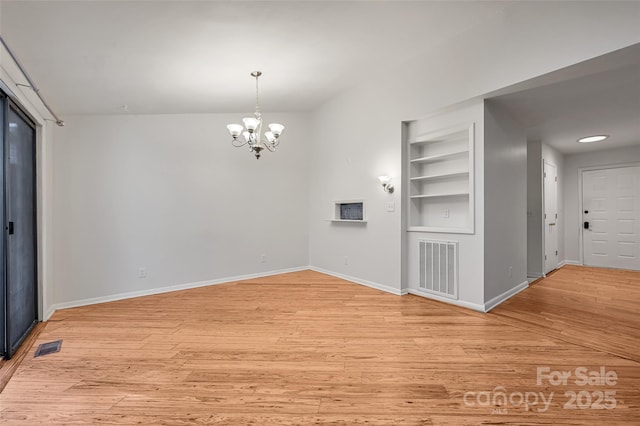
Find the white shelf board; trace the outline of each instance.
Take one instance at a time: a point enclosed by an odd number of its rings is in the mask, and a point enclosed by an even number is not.
[[[412,199],[433,198],[443,197],[464,196],[468,196],[470,192],[458,192],[454,193],[450,193],[432,194],[427,194],[415,195],[409,197]]]
[[[463,172],[447,173],[446,173],[423,176],[415,177],[410,178],[411,181],[434,180],[447,178],[451,177],[464,176],[469,174],[468,170]]]
[[[326,221],[335,222],[340,222],[357,223],[367,223],[367,220],[356,220],[338,219],[326,219]]]
[[[426,139],[423,137],[417,137],[409,141],[410,145],[414,145],[434,143],[438,143],[440,142],[445,143],[449,143],[464,142],[468,141],[468,134],[465,132],[460,132],[459,137],[444,138],[436,139]]]
[[[416,143],[445,142],[452,140],[457,140],[466,138],[470,130],[470,126],[466,125],[459,125],[428,132],[420,134],[409,140],[409,144]]]
[[[414,159],[410,160],[410,163],[421,163],[442,160],[440,159],[445,159],[449,157],[457,156],[463,154],[468,154],[470,150],[466,150],[456,151],[447,153],[430,156]]]

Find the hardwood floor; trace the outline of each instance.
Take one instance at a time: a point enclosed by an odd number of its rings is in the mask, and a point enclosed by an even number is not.
[[[527,290],[510,299],[493,310],[489,314],[498,316],[507,323],[533,330],[573,343],[603,351],[640,362],[640,272],[586,267],[567,265],[534,284]]]
[[[399,297],[311,271],[300,272],[59,311],[48,322],[35,344],[64,338],[61,352],[33,359],[34,345],[0,396],[0,424],[7,424],[284,424],[386,424],[391,425],[540,424],[637,424],[640,414],[640,364],[632,360],[557,339],[550,335],[506,324],[503,316],[479,314],[415,296]],[[594,371],[616,372],[616,384],[576,385],[576,367]],[[537,367],[573,372],[567,383],[554,386],[546,377],[537,385]],[[614,391],[615,409],[591,409],[603,393]],[[572,395],[577,394],[576,409],[566,409]],[[501,392],[511,398],[499,405]],[[546,411],[541,397],[551,401]]]
[[[40,322],[35,325],[31,331],[12,358],[8,360],[0,359],[0,393],[2,391],[28,352],[33,344],[37,339],[45,324]]]

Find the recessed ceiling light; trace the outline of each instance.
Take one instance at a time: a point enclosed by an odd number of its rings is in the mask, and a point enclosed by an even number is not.
[[[593,136],[585,137],[578,139],[578,142],[583,143],[588,143],[601,141],[606,139],[610,136],[606,135],[595,135]]]

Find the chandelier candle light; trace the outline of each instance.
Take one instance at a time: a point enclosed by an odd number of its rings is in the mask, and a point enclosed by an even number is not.
[[[227,127],[233,139],[232,143],[234,147],[241,147],[247,144],[257,159],[260,158],[262,150],[267,149],[273,153],[279,144],[279,138],[284,128],[282,124],[273,123],[268,125],[270,131],[264,132],[264,140],[261,135],[262,129],[262,118],[259,103],[258,80],[262,73],[259,71],[255,71],[250,74],[256,79],[256,105],[254,117],[247,117],[243,118],[244,126],[239,124],[229,124]],[[242,134],[244,141],[238,138]]]

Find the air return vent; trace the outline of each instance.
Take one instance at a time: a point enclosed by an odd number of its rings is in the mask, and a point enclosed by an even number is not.
[[[450,298],[457,299],[458,295],[457,246],[457,242],[447,241],[419,240],[419,263],[420,267],[419,276],[419,286],[420,290]]]

